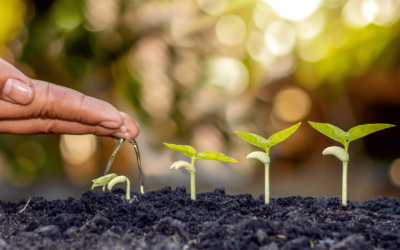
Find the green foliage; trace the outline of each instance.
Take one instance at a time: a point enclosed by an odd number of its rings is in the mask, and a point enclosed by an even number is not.
[[[389,124],[368,124],[364,125],[361,125],[354,127],[347,132],[346,135],[346,139],[350,141],[353,141],[360,138],[375,132],[392,127],[395,127],[395,125]]]
[[[98,186],[102,186],[107,184],[117,177],[118,176],[114,173],[110,174],[109,174],[93,180],[93,182],[92,189]]]
[[[197,152],[193,147],[185,145],[179,145],[164,143],[164,145],[172,149],[182,153],[192,158],[197,156]]]
[[[296,131],[301,124],[301,122],[284,130],[276,133],[272,135],[267,139],[255,134],[235,131],[236,134],[241,138],[246,141],[267,151],[268,153],[269,148],[285,140],[286,139]]]
[[[327,123],[317,123],[309,121],[310,125],[320,132],[334,140],[342,143],[346,148],[350,142],[363,137],[372,133],[391,127],[395,127],[395,125],[389,124],[370,124],[360,125],[352,128],[347,132],[345,132],[339,128]]]
[[[268,138],[268,146],[270,147],[275,145],[283,141],[293,134],[298,128],[301,124],[301,122],[295,125],[288,128],[282,131],[276,133],[272,135]]]
[[[217,160],[215,161],[232,162],[236,163],[238,162],[234,159],[229,157],[222,153],[206,151],[207,152],[197,152],[193,147],[184,145],[178,145],[165,143],[163,144],[170,148],[180,152],[190,157],[195,160],[196,159]]]
[[[346,134],[344,131],[337,127],[330,124],[324,123],[320,123],[310,122],[309,120],[309,124],[314,128],[320,132],[334,140],[335,140],[345,145],[345,140]]]
[[[238,162],[234,159],[229,157],[222,153],[212,152],[200,152],[197,154],[197,158],[200,159],[214,160],[218,161],[229,162],[237,163]]]
[[[267,149],[268,143],[267,139],[255,134],[242,132],[234,131],[239,137],[248,142],[252,144],[265,150]]]

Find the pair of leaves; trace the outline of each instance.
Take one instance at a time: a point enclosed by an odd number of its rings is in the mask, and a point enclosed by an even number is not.
[[[258,135],[250,133],[239,132],[235,131],[236,134],[241,138],[246,141],[267,151],[271,147],[283,141],[293,134],[298,128],[301,124],[301,122],[284,130],[276,133],[272,135],[267,139],[264,138]]]
[[[352,128],[347,132],[345,132],[339,128],[330,124],[325,123],[321,123],[309,122],[311,126],[320,132],[334,140],[335,140],[341,143],[346,147],[346,143],[348,145],[349,142],[353,141],[375,132],[392,127],[395,127],[395,125],[389,124],[370,124],[360,125]]]
[[[213,160],[227,162],[232,162],[236,163],[238,162],[234,159],[229,157],[224,154],[216,152],[208,152],[210,151],[202,152],[197,152],[193,147],[185,145],[179,145],[164,143],[164,145],[172,149],[182,153],[190,157],[190,158],[199,159]]]
[[[107,184],[113,180],[114,179],[118,177],[115,173],[111,173],[113,174],[109,174],[101,177],[94,180],[93,181],[92,189],[98,186],[103,186]]]

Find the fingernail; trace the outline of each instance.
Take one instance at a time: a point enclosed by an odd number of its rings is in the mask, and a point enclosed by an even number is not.
[[[113,136],[116,137],[120,138],[127,139],[126,133],[120,132],[116,132],[118,133],[114,133]]]
[[[127,129],[125,125],[123,125],[121,126],[121,130],[124,134],[127,130]]]
[[[119,127],[118,123],[114,122],[109,122],[103,121],[105,122],[101,122],[99,125],[103,127],[110,128],[117,128]]]
[[[32,88],[28,85],[16,79],[10,78],[9,78],[6,83],[3,89],[2,94],[7,98],[19,104],[25,104],[30,102],[32,98],[31,96],[32,92]]]

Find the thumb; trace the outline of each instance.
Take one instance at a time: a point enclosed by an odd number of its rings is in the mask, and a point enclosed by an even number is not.
[[[32,83],[30,79],[12,65],[0,58],[0,99],[13,103],[24,105],[26,105],[32,102],[35,94],[35,91]]]

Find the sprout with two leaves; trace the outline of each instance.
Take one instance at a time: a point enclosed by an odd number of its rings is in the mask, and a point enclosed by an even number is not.
[[[301,124],[301,122],[289,128],[271,135],[268,139],[266,139],[258,135],[250,133],[239,132],[235,131],[235,132],[239,137],[248,142],[265,150],[266,152],[257,151],[250,153],[247,157],[247,159],[257,159],[265,164],[265,204],[269,204],[270,199],[269,182],[269,166],[270,162],[269,151],[271,147],[283,141],[294,133]]]
[[[127,182],[126,195],[126,199],[129,200],[131,199],[130,194],[130,182],[128,178],[124,176],[118,176],[114,173],[113,173],[101,177],[94,180],[93,181],[92,190],[94,187],[107,185],[107,188],[111,191],[115,184],[123,182]]]
[[[197,152],[193,147],[184,145],[179,145],[164,143],[164,145],[172,149],[180,152],[190,157],[191,159],[191,163],[184,161],[178,161],[172,164],[170,168],[173,169],[173,168],[178,169],[183,167],[190,172],[191,178],[191,197],[194,201],[196,198],[196,193],[195,178],[196,170],[194,166],[195,159],[217,160],[216,161],[230,162],[237,163],[235,159],[229,157],[221,153],[213,152]]]
[[[330,124],[325,123],[321,123],[309,122],[310,125],[318,131],[334,140],[339,142],[344,145],[344,149],[340,147],[334,146],[326,148],[323,152],[323,155],[333,155],[343,162],[342,185],[342,204],[347,206],[347,174],[349,158],[348,149],[350,142],[363,137],[372,133],[391,127],[395,127],[395,125],[389,124],[370,124],[360,125],[352,128],[347,132],[345,132],[339,128]]]

